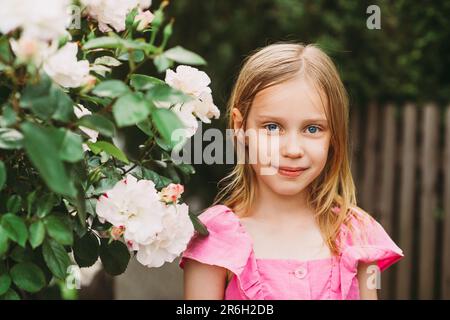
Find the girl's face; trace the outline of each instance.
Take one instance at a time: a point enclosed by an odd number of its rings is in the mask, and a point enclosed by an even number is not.
[[[245,137],[249,152],[250,162],[256,174],[259,184],[263,184],[276,193],[282,195],[295,195],[305,190],[307,186],[317,178],[325,166],[330,142],[330,133],[322,101],[326,102],[323,96],[321,101],[320,92],[310,85],[299,76],[288,81],[272,86],[261,91],[255,96],[247,119]],[[239,129],[242,124],[242,116],[236,107],[233,111],[234,128]]]

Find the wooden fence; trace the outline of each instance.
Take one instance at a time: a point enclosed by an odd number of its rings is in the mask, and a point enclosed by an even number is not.
[[[434,104],[419,105],[409,104],[398,106],[390,104],[381,106],[372,103],[366,110],[351,109],[350,120],[350,136],[352,143],[352,169],[355,181],[359,206],[375,217],[404,252],[406,257],[382,273],[381,299],[450,299],[450,106],[443,108]]]

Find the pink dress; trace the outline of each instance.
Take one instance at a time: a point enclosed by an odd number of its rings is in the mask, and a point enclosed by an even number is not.
[[[179,265],[182,269],[186,258],[194,259],[202,263],[224,267],[232,272],[233,276],[225,290],[224,300],[249,300],[334,299],[360,299],[357,275],[357,266],[359,261],[366,262],[372,262],[376,261],[380,270],[384,270],[404,256],[402,251],[392,240],[379,223],[369,216],[365,215],[367,220],[366,229],[360,228],[353,232],[351,237],[347,227],[342,224],[341,233],[341,253],[337,256],[313,260],[279,259],[255,258],[252,239],[241,223],[239,218],[231,209],[224,205],[215,205],[203,212],[199,217],[209,230],[209,235],[205,236],[195,233],[188,244],[180,259]],[[352,215],[352,225],[357,227],[360,222]],[[359,210],[354,209],[353,213],[363,215]],[[360,230],[366,230],[365,234]]]

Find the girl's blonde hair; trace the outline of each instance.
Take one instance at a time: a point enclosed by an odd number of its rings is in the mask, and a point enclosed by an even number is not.
[[[327,161],[324,169],[321,173],[308,187],[309,191],[308,202],[315,210],[319,227],[330,250],[334,254],[339,254],[338,236],[342,222],[347,224],[348,209],[356,205],[355,188],[351,173],[348,146],[348,96],[334,64],[328,56],[314,44],[288,43],[284,42],[270,45],[257,50],[246,58],[233,89],[227,107],[227,111],[229,119],[228,128],[233,129],[232,109],[237,108],[243,116],[243,129],[245,130],[247,117],[254,98],[256,94],[266,88],[286,81],[300,75],[322,93],[326,97],[325,112],[331,133],[330,147]],[[255,198],[254,184],[256,176],[248,162],[242,164],[238,163],[228,175],[218,183],[225,182],[225,186],[221,189],[214,200],[214,204],[222,203],[243,216],[247,214]]]

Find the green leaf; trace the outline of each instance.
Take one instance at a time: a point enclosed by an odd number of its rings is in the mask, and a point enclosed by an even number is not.
[[[11,52],[9,42],[9,38],[7,37],[1,37],[0,40],[0,56],[1,60],[8,62],[10,62],[11,61],[13,57]]]
[[[44,274],[38,266],[33,263],[29,262],[23,262],[15,265],[11,268],[10,273],[13,282],[18,287],[26,291],[31,293],[35,293],[39,291],[44,287],[46,282]]]
[[[65,222],[62,218],[55,216],[49,216],[44,219],[44,223],[48,234],[55,240],[59,243],[63,245],[72,245],[73,241],[73,233],[71,228]]]
[[[176,47],[170,49],[164,52],[164,55],[168,58],[177,62],[181,64],[198,65],[205,65],[206,61],[199,55],[184,48],[180,46],[176,46]]]
[[[8,127],[13,125],[17,122],[18,118],[16,113],[9,103],[3,107],[3,118],[0,117],[0,126]]]
[[[54,276],[59,279],[65,279],[67,274],[67,270],[71,263],[70,259],[66,251],[62,245],[55,241],[51,239],[46,239],[43,244],[43,253],[44,259],[48,267]]]
[[[151,88],[156,85],[163,85],[166,83],[160,79],[153,77],[145,75],[139,74],[133,74],[130,79],[130,83],[133,88],[137,90],[147,90]]]
[[[28,247],[23,248],[19,246],[15,246],[11,253],[10,254],[10,258],[17,262],[21,262],[30,261],[32,257],[31,254],[31,249]]]
[[[195,168],[190,164],[184,163],[180,163],[182,164],[178,164],[176,167],[186,175],[192,175],[196,173]]]
[[[0,149],[19,149],[22,147],[23,143],[23,137],[22,133],[14,129],[2,128],[0,128]]]
[[[61,121],[65,123],[69,122],[74,114],[74,110],[73,109],[74,103],[71,99],[68,94],[67,94],[60,88],[57,85],[53,84],[51,90],[51,101],[56,105],[56,109],[52,116],[53,119]]]
[[[132,40],[128,39],[122,39],[122,48],[128,51],[129,49],[138,50],[142,50],[145,52],[151,49],[151,45],[147,44],[143,38],[141,38],[139,39]]]
[[[94,65],[90,67],[90,71],[91,71],[103,77],[106,77],[106,74],[111,72],[112,71],[111,68],[103,65]]]
[[[18,295],[16,291],[10,288],[4,295],[0,296],[0,300],[20,300],[20,296]]]
[[[97,260],[99,256],[99,246],[100,248],[99,242],[96,236],[92,233],[88,232],[81,238],[76,238],[73,246],[74,256],[75,260],[80,267],[89,267],[93,265]]]
[[[156,67],[158,72],[161,73],[165,71],[173,65],[173,61],[167,58],[164,54],[159,54],[161,55],[156,56],[153,61],[155,66]]]
[[[26,203],[27,213],[30,215],[32,211],[33,205],[36,199],[36,196],[37,192],[38,191],[34,190],[27,195],[26,199]]]
[[[83,50],[87,50],[99,48],[111,49],[115,48],[126,49],[135,49],[148,50],[150,47],[150,45],[143,41],[123,39],[117,36],[113,37],[104,37],[94,38],[88,41],[83,45]]]
[[[120,38],[106,37],[97,37],[99,38],[94,38],[88,41],[83,45],[83,49],[87,50],[91,49],[100,48],[118,48],[122,46],[122,42]]]
[[[29,241],[33,249],[41,245],[44,239],[45,235],[45,227],[43,222],[39,220],[30,225],[29,230]]]
[[[147,119],[137,124],[137,127],[142,131],[145,133],[151,138],[154,136],[152,130],[152,124],[150,119]]]
[[[143,179],[152,180],[155,184],[155,188],[159,190],[169,185],[172,181],[168,178],[160,175],[154,171],[145,168],[141,168],[142,170],[142,177]]]
[[[8,214],[3,215],[1,220],[1,224],[3,229],[10,239],[18,243],[20,246],[25,247],[26,240],[28,239],[28,232],[25,223],[22,218],[10,213],[6,213]]]
[[[77,162],[83,159],[83,150],[82,145],[83,141],[80,135],[68,130],[61,128],[52,128],[51,130],[55,133],[53,135],[56,145],[56,146],[59,151],[58,155],[61,160],[73,163]]]
[[[4,273],[2,274],[0,274],[0,295],[2,295],[6,293],[10,287],[11,283],[11,279],[9,275],[10,274]]]
[[[109,56],[103,56],[96,59],[95,58],[94,64],[105,65],[105,66],[114,67],[121,65],[122,63],[118,60],[113,57]]]
[[[88,115],[81,117],[78,121],[78,125],[98,131],[100,133],[105,136],[112,137],[115,135],[115,128],[114,124],[110,120],[103,116],[96,114],[91,114],[93,115]]]
[[[93,94],[100,97],[106,97],[115,98],[123,95],[127,93],[130,93],[130,89],[123,82],[119,80],[109,80],[107,81],[101,82],[100,84],[95,87],[92,91]]]
[[[119,241],[114,241],[109,244],[103,239],[100,249],[100,258],[105,269],[105,271],[112,275],[118,275],[123,273],[126,269],[130,258],[130,254],[128,249],[125,244]]]
[[[36,206],[36,213],[39,218],[42,218],[46,216],[50,213],[54,206],[54,196],[52,193],[48,193],[38,198]]]
[[[165,140],[158,137],[155,137],[155,141],[159,147],[165,151],[170,152],[172,147],[170,144],[166,143],[166,141]],[[164,164],[164,169],[166,166],[166,164]]]
[[[76,196],[76,190],[73,183],[69,178],[65,168],[59,156],[60,152],[55,144],[51,132],[54,132],[29,122],[26,122],[20,125],[25,137],[24,142],[26,152],[30,160],[38,170],[44,180],[51,190],[58,193],[72,197]]]
[[[14,214],[18,212],[21,208],[22,203],[22,199],[20,195],[13,195],[9,197],[7,201],[6,206],[7,211]]]
[[[1,259],[8,250],[9,246],[9,238],[6,232],[0,224],[0,257]]]
[[[98,141],[94,143],[88,142],[87,143],[90,149],[96,154],[101,153],[99,152],[104,151],[108,154],[123,162],[127,164],[129,163],[129,161],[124,153],[118,148],[112,144],[108,142],[104,141]]]
[[[112,100],[111,98],[103,98],[95,96],[91,96],[83,95],[82,99],[93,104],[97,106],[100,106],[105,107],[111,104]]]
[[[0,191],[2,190],[6,182],[7,178],[7,174],[6,167],[3,161],[0,160]]]
[[[78,194],[75,200],[76,215],[77,215],[78,220],[79,224],[75,223],[75,227],[81,227],[76,230],[73,226],[72,228],[78,233],[84,233],[86,230],[86,203],[85,194],[83,186],[79,183],[77,183]]]
[[[150,109],[148,103],[141,97],[135,94],[126,94],[118,99],[113,106],[113,114],[116,122],[119,127],[122,127],[134,125],[146,119],[150,113]]]
[[[20,103],[23,108],[30,108],[35,115],[44,120],[51,118],[66,123],[70,121],[74,114],[73,107],[74,103],[68,94],[63,91],[59,86],[52,82],[52,81],[46,74],[42,74],[39,83],[28,83],[22,93]]]
[[[168,109],[160,108],[156,108],[153,114],[153,122],[155,126],[167,144],[168,144],[172,147],[176,145],[179,141],[175,139],[172,139],[172,134],[175,130],[185,128],[178,116],[172,111]]]
[[[143,50],[135,50],[133,51],[132,52],[132,57],[133,61],[137,63],[142,62],[145,58],[145,54]],[[129,54],[130,53],[126,52],[125,53],[119,56],[118,59],[124,61],[128,61],[129,59]]]
[[[133,25],[135,22],[135,18],[138,13],[138,12],[137,8],[132,9],[127,15],[125,21],[127,30],[128,29],[130,29]]]
[[[147,93],[145,97],[147,100],[168,102],[172,105],[179,103],[184,103],[193,100],[193,97],[190,96],[181,91],[174,88],[164,83],[165,84],[155,84]]]
[[[195,230],[199,232],[200,234],[205,236],[209,234],[209,232],[206,227],[196,215],[192,214],[189,213],[189,216],[193,224]]]
[[[49,118],[53,113],[56,110],[54,105],[48,105],[49,101],[50,90],[52,85],[52,81],[48,76],[44,75],[39,82],[35,83],[31,82],[27,83],[21,95],[21,99],[20,103],[22,108],[31,108],[35,114],[39,115],[44,118]]]

